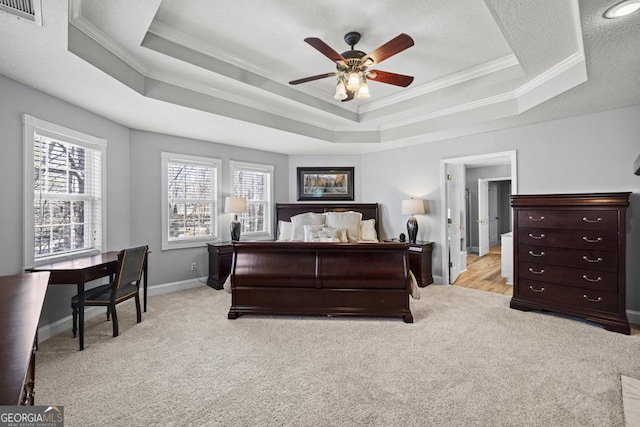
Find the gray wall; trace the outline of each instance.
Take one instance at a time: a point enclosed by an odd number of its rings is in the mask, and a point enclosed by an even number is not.
[[[406,215],[401,214],[401,200],[410,197],[426,199],[428,214],[417,216],[419,224],[418,240],[435,241],[433,268],[437,280],[442,278],[441,205],[441,160],[452,158],[516,150],[518,167],[518,194],[612,192],[633,191],[627,223],[627,308],[640,313],[640,241],[640,177],[633,174],[631,165],[640,152],[640,106],[630,107],[457,138],[359,156],[323,157],[320,161],[314,156],[290,156],[290,201],[295,201],[295,167],[320,164],[328,166],[356,166],[356,202],[377,202],[381,204],[381,238],[395,236],[406,231]]]
[[[196,261],[198,275],[205,278],[208,274],[208,259],[206,246],[185,249],[161,250],[161,152],[165,151],[183,154],[217,158],[222,160],[221,184],[220,189],[223,198],[231,193],[229,160],[249,162],[274,165],[274,202],[286,202],[288,195],[288,157],[284,155],[177,137],[147,132],[131,130],[131,165],[131,239],[133,244],[148,244],[152,253],[149,258],[149,286],[191,279],[195,276],[190,270],[191,263]],[[230,240],[229,224],[231,220],[231,214],[220,214],[222,240]]]
[[[23,269],[23,158],[22,113],[26,113],[47,121],[107,139],[107,223],[106,250],[118,250],[131,245],[148,244],[152,253],[149,259],[149,286],[192,280],[195,276],[190,270],[191,261],[197,263],[199,276],[206,277],[208,273],[207,247],[161,251],[161,173],[160,152],[165,151],[214,157],[222,160],[221,189],[223,197],[230,194],[230,177],[229,160],[243,161],[274,165],[275,202],[286,202],[288,195],[288,157],[284,155],[128,129],[112,122],[0,75],[0,135],[3,153],[0,157],[0,192],[4,202],[0,214],[0,275],[19,274]],[[40,323],[47,325],[70,315],[70,297],[76,293],[74,286],[49,286]],[[223,238],[229,239],[229,229],[223,224],[221,228]],[[221,214],[222,221],[230,221],[230,214]]]
[[[380,202],[382,214],[381,238],[405,233],[407,217],[400,212],[401,200],[410,196],[427,200],[427,214],[419,216],[419,240],[435,241],[434,274],[441,277],[442,251],[440,223],[441,211],[440,173],[442,159],[513,150],[518,150],[518,192],[522,194],[623,191],[634,191],[627,223],[627,307],[640,313],[640,218],[640,178],[632,174],[632,162],[640,153],[640,106],[631,107],[454,139],[359,156],[287,156],[129,129],[0,75],[0,141],[3,151],[0,161],[0,192],[4,203],[0,213],[0,275],[16,274],[22,271],[23,186],[22,181],[22,134],[21,113],[27,113],[42,119],[108,139],[107,160],[107,250],[116,250],[131,244],[148,243],[153,253],[150,258],[150,286],[194,278],[188,267],[192,261],[198,262],[200,276],[206,276],[206,248],[160,251],[160,150],[216,157],[223,159],[222,190],[224,196],[230,191],[228,159],[275,164],[275,202],[296,201],[296,166],[355,166],[355,202]],[[64,286],[52,286],[47,295],[41,324],[47,324],[69,315],[69,299],[74,289]]]
[[[23,216],[28,213],[23,212],[23,143],[22,114],[26,113],[41,119],[99,137],[107,139],[107,181],[106,185],[107,211],[107,233],[106,240],[107,250],[116,250],[129,245],[131,232],[130,215],[131,217],[129,158],[129,129],[0,75],[0,142],[2,149],[0,160],[0,192],[3,202],[0,212],[0,275],[20,274],[23,268]],[[70,314],[70,297],[75,294],[75,288],[71,286],[49,286],[41,318],[41,324],[48,324]]]
[[[396,235],[405,229],[406,217],[400,213],[400,201],[408,195],[428,199],[430,214],[417,217],[420,229],[418,239],[435,241],[434,274],[442,277],[442,249],[440,219],[441,214],[440,172],[442,159],[513,150],[517,150],[518,176],[518,194],[632,191],[633,195],[627,222],[627,308],[640,312],[640,216],[640,178],[632,173],[633,160],[640,154],[640,106],[630,107],[481,134],[366,155],[362,157],[362,201],[369,202],[380,201],[383,205],[383,228],[388,235]]]

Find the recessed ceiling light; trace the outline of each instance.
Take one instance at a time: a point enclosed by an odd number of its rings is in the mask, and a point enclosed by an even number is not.
[[[625,0],[611,7],[604,13],[604,17],[611,19],[618,18],[628,15],[640,9],[640,0]]]

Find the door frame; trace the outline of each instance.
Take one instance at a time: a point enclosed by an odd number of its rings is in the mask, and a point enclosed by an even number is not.
[[[442,208],[440,213],[442,252],[442,276],[444,284],[450,284],[449,266],[448,255],[450,250],[449,246],[447,220],[447,209],[448,207],[446,189],[446,165],[450,163],[468,165],[482,165],[489,166],[508,161],[510,165],[511,169],[512,194],[517,194],[518,185],[517,174],[517,154],[516,150],[506,151],[452,158],[441,159],[440,164],[440,180],[441,204]],[[463,201],[461,201],[462,206],[466,209]]]

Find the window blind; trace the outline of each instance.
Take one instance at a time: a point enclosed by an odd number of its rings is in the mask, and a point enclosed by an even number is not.
[[[33,252],[35,260],[52,256],[94,249],[100,250],[102,243],[102,150],[50,138],[47,133],[36,130],[33,143],[33,217],[34,233]]]
[[[273,166],[246,164],[232,162],[233,174],[233,191],[235,197],[244,197],[247,201],[247,212],[239,215],[239,219],[242,225],[242,234],[266,234],[271,232],[271,193],[272,191],[271,184]]]

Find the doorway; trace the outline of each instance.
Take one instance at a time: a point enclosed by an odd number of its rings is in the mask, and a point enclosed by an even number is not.
[[[508,182],[509,194],[517,194],[517,172],[516,151],[508,151],[487,154],[446,159],[441,160],[441,198],[443,208],[441,214],[441,224],[443,248],[442,265],[443,280],[445,284],[452,284],[467,267],[467,257],[469,250],[473,251],[476,247],[480,250],[480,235],[479,226],[486,224],[487,243],[483,242],[488,253],[490,247],[489,240],[489,182]],[[469,187],[466,183],[477,180],[478,197],[481,193],[486,205],[485,223],[481,223],[479,216],[477,222],[473,221],[474,206],[478,206],[478,215],[480,208],[480,200],[474,200],[473,193],[477,190]],[[508,208],[508,220],[503,212],[499,214],[494,213],[494,217],[498,218],[492,226],[494,230],[494,241],[499,239],[495,233],[500,230],[500,216],[511,227],[512,222],[510,213],[512,209]],[[484,168],[492,168],[502,171],[502,175],[491,178],[479,178],[478,172]],[[492,184],[496,202],[504,188],[498,187],[507,184]],[[486,199],[484,199],[485,190],[478,189],[486,184]],[[474,245],[473,236],[478,236],[478,243]],[[486,181],[481,184],[481,179]]]

